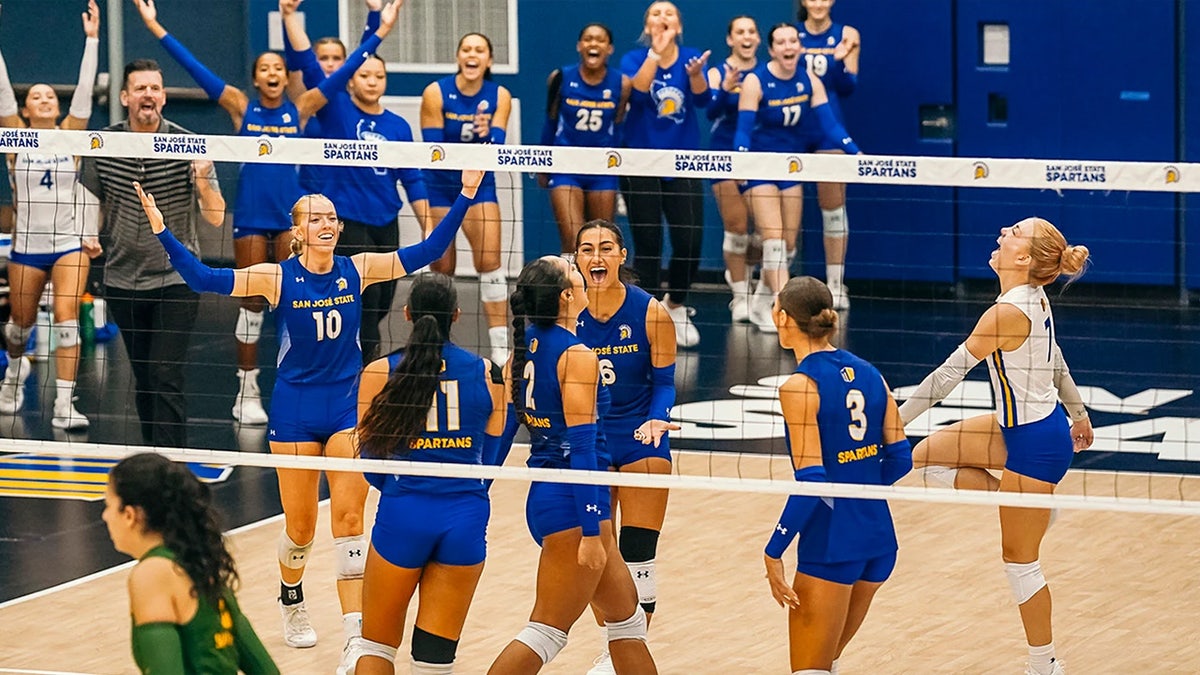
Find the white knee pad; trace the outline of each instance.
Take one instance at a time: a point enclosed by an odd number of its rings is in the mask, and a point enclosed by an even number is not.
[[[626,563],[632,577],[639,596],[639,603],[644,606],[650,604],[652,612],[657,597],[656,576],[656,567],[654,559],[645,562],[631,563]]]
[[[334,538],[335,550],[335,563],[337,580],[346,580],[361,579],[364,574],[366,558],[367,542],[365,534]]]
[[[951,488],[955,488],[955,482],[958,472],[957,468],[941,466],[926,466],[921,471],[922,476],[926,485],[933,483],[939,483]]]
[[[746,255],[750,242],[750,234],[739,234],[728,232],[724,232],[723,244],[722,248],[723,252],[736,255]]]
[[[539,656],[545,665],[551,662],[567,643],[567,633],[551,626],[531,621],[519,632],[515,639],[527,646]]]
[[[1014,598],[1018,605],[1024,604],[1046,585],[1046,581],[1040,566],[1040,562],[1036,560],[1030,563],[1005,563],[1005,568]]]
[[[361,637],[355,642],[360,652],[360,658],[363,656],[372,656],[384,659],[394,664],[398,648],[392,646],[362,638]]]
[[[768,239],[763,241],[762,266],[763,270],[770,271],[787,270],[787,251],[785,242],[781,239]]]
[[[823,232],[825,237],[836,238],[848,236],[848,224],[845,206],[836,209],[822,210]]]
[[[647,617],[642,607],[638,605],[634,614],[625,620],[617,622],[606,622],[608,641],[612,641],[633,639],[645,641],[647,633]]]
[[[28,342],[34,328],[31,326],[26,328],[18,325],[10,319],[4,326],[4,333],[8,346],[13,349],[19,348],[23,349]]]
[[[420,662],[412,659],[410,669],[411,675],[453,675],[454,663],[442,664],[435,664]]]
[[[303,569],[306,564],[308,555],[312,549],[313,543],[312,541],[303,546],[298,545],[292,541],[285,530],[280,535],[277,546],[277,554],[279,562],[285,567],[289,569]]]
[[[73,319],[55,323],[54,326],[55,335],[58,347],[76,347],[79,343],[79,325],[77,320]]]
[[[263,312],[254,312],[244,308],[239,308],[238,318],[235,327],[235,336],[238,341],[245,344],[256,344],[259,340],[263,323]]]
[[[831,675],[832,671],[828,670],[814,669],[805,669],[803,670],[794,671],[791,675]]]
[[[508,298],[508,288],[506,275],[502,268],[487,272],[481,273],[479,277],[480,289],[481,302],[505,302]]]

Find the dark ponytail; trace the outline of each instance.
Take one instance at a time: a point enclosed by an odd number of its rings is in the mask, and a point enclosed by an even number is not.
[[[358,426],[359,453],[364,457],[378,459],[409,456],[410,444],[423,433],[429,409],[436,393],[443,362],[443,347],[448,338],[453,315],[458,308],[456,291],[449,277],[435,273],[424,273],[417,276],[408,300],[408,310],[413,319],[413,329],[401,359],[381,391],[374,398]]]
[[[165,545],[175,556],[175,561],[187,574],[194,586],[195,595],[215,606],[227,590],[233,590],[239,581],[233,560],[226,547],[208,486],[202,483],[183,465],[174,463],[159,454],[143,453],[124,458],[109,473],[109,486],[123,506],[130,506],[140,509],[144,515],[146,530],[162,535]]]
[[[516,282],[516,290],[510,298],[510,305],[513,316],[513,340],[514,348],[511,367],[512,395],[514,407],[518,414],[518,419],[524,424],[527,420],[522,385],[527,360],[525,338],[526,321],[541,327],[553,325],[558,319],[559,301],[562,291],[571,288],[571,281],[558,258],[552,257],[543,257],[528,264],[523,268]]]

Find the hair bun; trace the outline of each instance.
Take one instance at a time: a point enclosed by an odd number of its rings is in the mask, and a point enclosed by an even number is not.
[[[1062,273],[1068,276],[1076,276],[1082,272],[1089,259],[1090,253],[1089,249],[1085,246],[1081,245],[1069,245],[1063,251],[1061,258],[1060,269]]]

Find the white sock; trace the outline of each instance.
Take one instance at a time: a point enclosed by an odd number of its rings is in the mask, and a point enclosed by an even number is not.
[[[491,347],[507,349],[508,339],[508,328],[504,326],[497,326],[488,329],[489,342]]]
[[[350,612],[343,614],[343,624],[342,626],[344,635],[347,641],[356,637],[361,637],[362,631],[362,612]]]
[[[764,296],[773,296],[773,292],[769,287],[764,278],[760,276],[759,282],[755,289],[754,296],[760,298]]]
[[[15,382],[18,380],[20,372],[20,359],[24,359],[24,356],[20,356],[14,357],[10,355],[6,370],[4,379],[9,382]]]
[[[56,379],[56,404],[68,405],[72,402],[75,385],[75,381],[60,379]]]
[[[839,660],[835,659],[832,663],[830,671],[830,675],[839,675]]]
[[[604,650],[608,652],[608,629],[606,625],[599,625],[598,628],[600,632],[602,637],[602,641],[604,645]]]
[[[1053,642],[1043,646],[1029,646],[1029,665],[1032,670],[1039,675],[1050,675],[1053,671],[1053,666],[1055,658],[1055,650]]]
[[[826,264],[826,277],[827,285],[831,288],[843,286],[844,268],[844,264]]]
[[[803,670],[794,671],[791,675],[831,675],[831,671],[827,670],[817,669],[805,669]]]

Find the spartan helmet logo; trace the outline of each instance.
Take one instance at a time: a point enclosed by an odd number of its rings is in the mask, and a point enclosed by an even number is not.
[[[1174,166],[1165,166],[1165,184],[1174,184],[1179,182],[1181,177],[1180,170]]]
[[[621,166],[622,161],[619,153],[615,151],[609,151],[606,155],[606,168],[615,168]]]
[[[978,180],[987,178],[989,174],[989,168],[987,164],[982,162],[977,162],[973,164],[973,179]]]
[[[430,149],[430,162],[439,162],[445,160],[445,150],[439,145],[433,145]]]
[[[619,327],[619,339],[624,340],[630,339],[632,332],[631,327],[626,324],[621,324]]]
[[[272,155],[271,154],[273,150],[271,143],[266,139],[259,139],[257,154],[260,157]]]
[[[102,148],[104,144],[103,137],[97,133],[89,134],[89,150],[96,150]]]
[[[336,281],[336,287],[339,292],[347,290],[348,286],[348,283],[345,277],[339,277]]]
[[[787,159],[787,173],[790,174],[800,173],[803,169],[803,164],[799,157],[795,156],[789,156]]]

